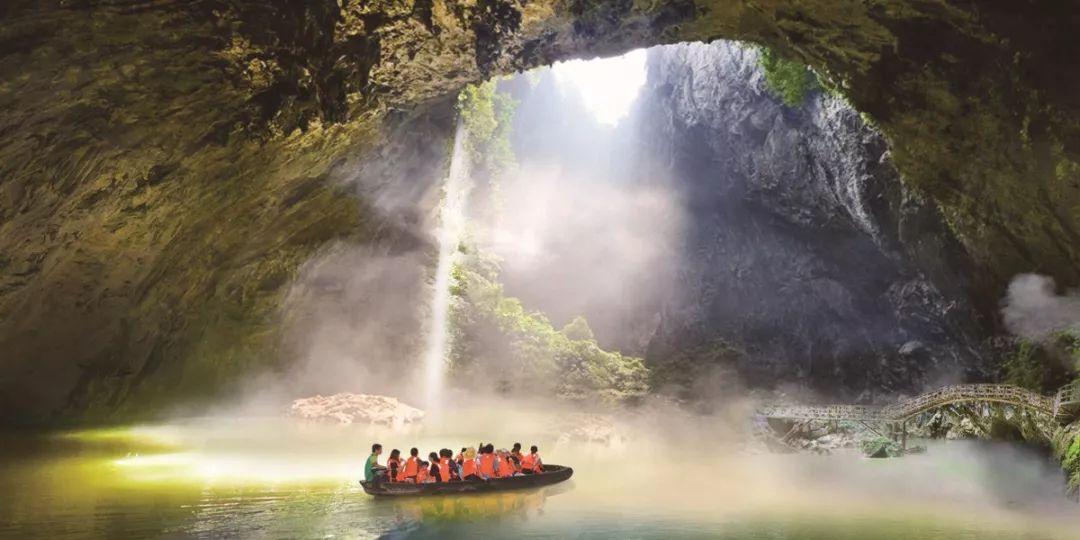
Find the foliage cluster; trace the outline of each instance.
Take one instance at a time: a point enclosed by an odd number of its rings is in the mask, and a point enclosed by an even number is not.
[[[902,450],[896,442],[886,437],[879,436],[862,440],[860,443],[861,448],[865,456],[870,457],[898,457],[902,455]]]
[[[817,76],[805,65],[799,62],[786,59],[779,56],[772,50],[764,46],[758,47],[759,55],[758,62],[764,73],[766,88],[786,105],[792,108],[796,108],[802,106],[810,94],[821,89]]]
[[[1040,344],[1023,339],[1019,340],[1013,349],[1004,354],[1000,364],[1005,382],[1043,393],[1054,391],[1066,383],[1080,371],[1080,336],[1073,331],[1066,330],[1055,333],[1049,340]]]
[[[1046,370],[1040,361],[1036,353],[1036,348],[1030,341],[1021,339],[1016,346],[1003,357],[1001,364],[1004,374],[1005,382],[1035,391],[1042,391],[1045,384]]]
[[[1056,432],[1053,438],[1052,444],[1054,452],[1067,476],[1067,489],[1072,494],[1080,494],[1080,423],[1074,423],[1069,426],[1063,427]]]
[[[513,117],[516,109],[517,103],[509,94],[497,91],[496,81],[492,79],[483,83],[469,85],[459,94],[457,106],[463,126],[468,135],[467,147],[471,164],[475,173],[492,177],[512,167],[515,162],[511,139]]]
[[[1068,329],[1057,332],[1053,337],[1053,343],[1055,347],[1063,353],[1068,356],[1074,376],[1080,376],[1080,333],[1076,330]]]
[[[510,393],[543,393],[570,400],[616,402],[636,401],[648,392],[648,371],[641,359],[602,349],[595,340],[586,320],[580,316],[558,331],[542,313],[528,311],[519,299],[505,295],[498,277],[498,262],[492,257],[474,248],[461,253],[462,257],[454,272],[455,284],[451,309],[452,342],[450,356],[451,370],[463,380]]]

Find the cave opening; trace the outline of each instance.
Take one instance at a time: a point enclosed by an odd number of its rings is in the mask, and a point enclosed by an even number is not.
[[[646,386],[698,404],[747,385],[806,398],[870,402],[955,381],[985,380],[990,376],[978,312],[964,298],[965,276],[937,264],[957,242],[935,209],[904,183],[891,162],[885,138],[811,70],[797,63],[780,64],[769,50],[735,41],[661,46],[604,59],[577,60],[496,79],[466,89],[457,101],[473,161],[468,230],[455,270],[458,328],[446,355],[450,371],[489,373],[503,393],[519,392],[538,373],[519,349],[522,336],[495,336],[499,326],[533,324],[587,337],[618,362],[642,360],[645,375],[608,390],[633,396]],[[522,304],[520,314],[490,313],[479,298],[487,295]],[[903,232],[913,218],[920,220],[918,232]],[[569,396],[582,389],[561,388]]]
[[[0,430],[1,537],[249,536],[318,537],[376,534],[411,537],[725,536],[955,538],[1071,537],[1076,510],[1059,496],[1080,489],[1080,367],[1080,211],[1080,150],[1076,18],[1065,5],[1004,2],[581,1],[517,0],[126,2],[12,0],[0,11],[0,422],[45,430]],[[478,441],[537,443],[547,461],[575,466],[574,483],[534,492],[380,506],[356,486],[358,448],[430,450]]]

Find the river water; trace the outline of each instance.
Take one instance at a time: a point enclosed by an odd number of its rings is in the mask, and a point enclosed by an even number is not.
[[[439,447],[430,434],[341,427],[304,426],[280,421],[249,420],[204,422],[58,433],[21,432],[0,434],[0,538],[566,538],[879,539],[1080,539],[1080,506],[1063,498],[1061,473],[1040,454],[1005,444],[954,442],[932,444],[926,454],[891,460],[869,460],[850,455],[748,455],[744,452],[708,451],[699,442],[657,442],[631,438],[618,444],[575,444],[538,437],[548,462],[573,465],[576,473],[570,482],[537,490],[478,496],[378,501],[364,494],[356,482],[372,439],[404,449],[415,443],[425,451]]]

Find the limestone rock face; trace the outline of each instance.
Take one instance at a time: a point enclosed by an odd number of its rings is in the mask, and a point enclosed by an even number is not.
[[[399,429],[420,423],[424,417],[424,412],[401,402],[392,397],[364,394],[340,393],[328,396],[317,395],[312,397],[294,400],[288,408],[287,416],[299,419],[340,424],[344,425],[355,424],[379,425]]]
[[[637,114],[640,144],[649,160],[661,164],[672,188],[681,193],[686,213],[683,245],[677,250],[678,286],[664,305],[661,325],[653,337],[647,357],[659,384],[697,380],[717,363],[733,365],[737,373],[755,386],[788,382],[833,395],[872,399],[875,394],[916,390],[933,381],[987,377],[990,366],[980,341],[989,330],[969,300],[971,285],[962,270],[971,266],[954,236],[933,207],[903,183],[888,154],[884,139],[840,99],[817,93],[799,108],[788,108],[765,89],[755,49],[728,42],[675,45],[650,51],[648,79]],[[730,354],[717,355],[710,349],[722,342]]]
[[[1066,287],[1080,283],[1080,113],[1075,10],[1066,3],[971,2],[947,0],[852,3],[823,0],[680,0],[675,2],[459,0],[269,0],[204,1],[7,0],[0,9],[0,273],[0,417],[27,422],[148,414],[184,400],[195,401],[219,395],[244,372],[282,362],[275,341],[275,307],[295,269],[321,245],[344,236],[368,242],[385,219],[340,184],[390,130],[413,118],[412,113],[480,78],[574,56],[613,53],[651,44],[724,38],[760,41],[826,74],[886,134],[897,170],[934,205],[975,260],[977,301],[992,307],[1005,279],[1020,270],[1050,274]]]

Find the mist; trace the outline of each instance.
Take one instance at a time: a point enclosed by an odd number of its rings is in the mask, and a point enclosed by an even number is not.
[[[1080,330],[1080,291],[1072,290],[1059,293],[1053,277],[1036,274],[1024,274],[1014,277],[1010,283],[1002,303],[1001,313],[1007,329],[1013,334],[1036,341],[1044,341],[1055,333],[1064,330]]]
[[[744,419],[748,404],[733,403],[722,415],[694,416],[659,402],[629,410],[601,413],[551,402],[459,397],[449,408],[444,419],[404,431],[377,426],[339,426],[268,421],[191,422],[139,428],[141,434],[172,450],[164,455],[122,459],[117,470],[121,478],[151,484],[164,481],[206,482],[223,487],[271,481],[277,486],[336,484],[359,474],[363,454],[373,441],[383,443],[385,450],[419,447],[422,453],[445,447],[455,449],[490,441],[500,448],[519,442],[538,445],[546,463],[572,465],[576,471],[569,484],[519,495],[540,498],[528,503],[531,520],[548,531],[583,514],[591,517],[635,515],[635,523],[676,521],[696,527],[732,527],[741,522],[810,516],[816,521],[905,522],[934,532],[958,525],[1073,539],[1079,524],[1074,505],[1059,495],[1064,483],[1058,470],[1037,453],[965,440],[932,445],[929,453],[896,460],[861,460],[847,453],[829,456],[768,454],[755,449]],[[517,513],[481,511],[491,500],[508,494],[463,499],[437,522],[441,527],[521,518]],[[429,504],[419,500],[393,503],[406,506]],[[378,506],[358,510],[360,515],[380,511]]]
[[[502,260],[501,277],[509,295],[521,298],[528,308],[542,311],[558,328],[580,315],[587,319],[601,346],[632,354],[643,354],[656,327],[663,300],[671,293],[682,234],[684,205],[662,169],[635,150],[637,135],[636,95],[645,78],[645,51],[637,51],[601,65],[613,64],[605,71],[579,61],[537,70],[500,83],[499,89],[518,100],[514,120],[513,145],[517,165],[499,177],[498,210],[477,215],[481,241]],[[604,76],[607,86],[619,86],[619,94],[605,101],[605,87],[594,82]]]
[[[299,395],[342,392],[392,393],[405,398],[418,399],[419,395],[408,395],[409,385],[401,385],[402,374],[415,370],[423,341],[401,337],[423,335],[426,324],[424,305],[428,298],[426,266],[423,252],[387,254],[365,246],[338,245],[304,267],[287,300],[286,331],[297,357],[286,377],[293,392]]]

